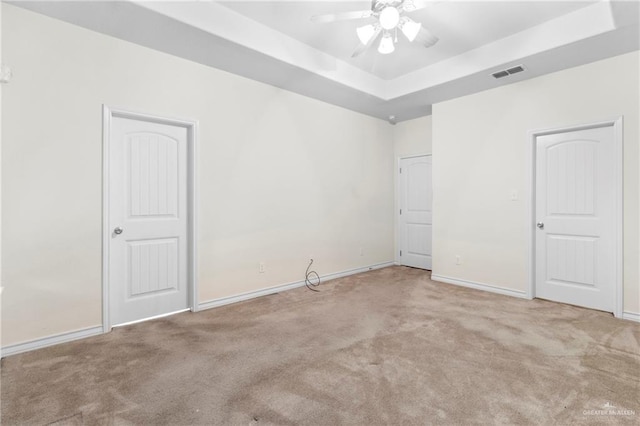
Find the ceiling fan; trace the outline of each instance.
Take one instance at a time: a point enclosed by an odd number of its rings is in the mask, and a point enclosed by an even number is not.
[[[311,21],[318,23],[328,23],[345,20],[353,20],[374,17],[378,22],[357,27],[356,32],[360,43],[352,55],[352,57],[358,56],[371,46],[381,35],[378,52],[382,54],[390,54],[395,50],[394,39],[397,43],[397,34],[399,29],[409,41],[419,43],[426,47],[431,47],[438,41],[437,37],[419,23],[404,15],[407,12],[411,12],[424,8],[435,0],[372,0],[371,10],[355,11],[312,16]]]

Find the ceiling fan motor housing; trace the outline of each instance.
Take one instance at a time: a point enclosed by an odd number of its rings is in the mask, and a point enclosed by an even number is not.
[[[400,21],[400,14],[397,8],[393,6],[387,6],[380,12],[379,19],[380,24],[384,30],[390,30],[396,28]]]

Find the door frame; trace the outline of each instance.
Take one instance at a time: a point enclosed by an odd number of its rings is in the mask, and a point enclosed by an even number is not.
[[[536,254],[535,236],[536,208],[536,141],[538,136],[607,127],[612,127],[614,135],[614,149],[615,167],[614,171],[615,199],[615,258],[614,309],[613,313],[615,317],[622,318],[623,312],[623,252],[624,248],[623,227],[624,214],[623,209],[623,117],[619,116],[611,119],[584,124],[529,131],[527,136],[526,163],[526,186],[527,196],[525,196],[527,216],[526,230],[527,234],[526,238],[528,251],[527,274],[529,281],[526,294],[528,299],[536,298],[535,291],[536,278],[535,274]]]
[[[194,120],[168,117],[134,111],[124,108],[110,106],[103,104],[103,141],[102,188],[103,193],[102,214],[102,322],[104,334],[112,329],[110,314],[109,297],[110,286],[109,275],[109,251],[111,230],[109,213],[110,209],[109,189],[110,171],[110,142],[112,118],[125,118],[187,128],[187,198],[188,211],[187,216],[188,227],[187,231],[188,247],[187,259],[188,277],[187,281],[189,308],[192,312],[198,311],[197,260],[197,242],[196,238],[197,218],[196,154],[197,150],[198,121]]]
[[[429,154],[416,154],[397,157],[396,166],[396,171],[395,175],[396,179],[395,213],[394,215],[395,223],[395,246],[394,263],[397,265],[402,265],[399,253],[400,249],[400,191],[402,190],[401,185],[400,169],[401,161],[407,159],[423,157],[432,157],[432,168],[433,166],[433,156],[430,152]],[[432,178],[432,189],[433,187],[433,176]],[[432,220],[432,230],[433,228],[433,218]],[[433,244],[433,237],[432,242]]]

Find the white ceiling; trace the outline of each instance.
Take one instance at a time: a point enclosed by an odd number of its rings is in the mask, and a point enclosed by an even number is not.
[[[434,103],[640,49],[640,9],[638,1],[480,1],[438,0],[424,9],[410,14],[413,19],[422,23],[441,39],[439,43],[429,49],[412,45],[400,37],[396,51],[389,55],[379,55],[374,47],[360,58],[352,59],[351,54],[357,43],[355,27],[366,20],[318,24],[310,22],[311,15],[370,8],[370,1],[245,1],[219,2],[201,0],[191,1],[116,2],[110,1],[19,1],[10,3],[78,25],[151,48],[224,70],[383,119],[393,115],[399,121],[429,114]],[[523,64],[527,71],[499,80],[490,77],[492,72],[518,64]]]
[[[386,80],[392,79],[474,49],[589,5],[598,1],[512,1],[504,2],[434,1],[429,7],[406,14],[413,19],[421,23],[441,40],[432,48],[424,48],[399,36],[396,51],[389,55],[378,55],[375,45],[358,58],[350,58],[358,43],[355,28],[364,24],[375,22],[375,18],[334,22],[327,24],[315,24],[310,21],[310,16],[350,11],[371,10],[371,1],[226,1],[221,4],[251,19]]]

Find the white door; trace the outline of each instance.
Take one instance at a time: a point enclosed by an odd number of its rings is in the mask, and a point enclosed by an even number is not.
[[[427,156],[400,159],[400,187],[399,202],[400,206],[399,217],[399,232],[400,264],[425,269],[432,269],[432,156]]]
[[[615,305],[616,257],[616,226],[615,149],[614,128],[610,126],[540,136],[536,137],[536,250],[535,255],[536,297],[611,312]]]
[[[184,127],[126,118],[113,117],[111,124],[109,152],[109,220],[111,229],[109,247],[109,309],[111,326],[187,309],[189,297],[187,260],[188,256],[188,195],[187,176],[188,130]]]

